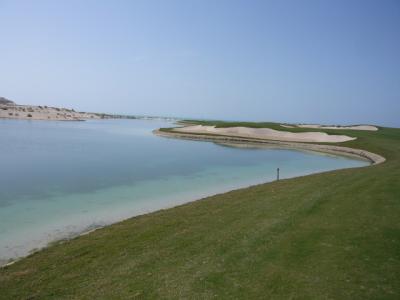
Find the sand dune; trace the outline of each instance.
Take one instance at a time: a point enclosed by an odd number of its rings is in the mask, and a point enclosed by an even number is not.
[[[71,109],[61,108],[42,106],[22,105],[10,104],[0,104],[0,118],[12,119],[35,120],[45,120],[68,121],[76,121],[90,119],[99,119],[100,116],[96,114],[83,112],[78,112]]]
[[[189,126],[177,128],[174,129],[175,132],[208,134],[223,135],[251,138],[255,138],[272,140],[296,142],[314,142],[333,143],[344,142],[356,139],[356,138],[344,135],[328,135],[327,133],[319,132],[307,132],[297,133],[282,131],[266,128],[253,128],[241,127],[219,128],[212,126],[195,125],[193,126]]]

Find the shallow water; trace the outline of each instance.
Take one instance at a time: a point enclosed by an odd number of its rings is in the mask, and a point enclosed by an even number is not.
[[[0,120],[0,260],[26,255],[31,249],[43,247],[52,240],[68,237],[88,229],[118,221],[128,217],[180,204],[206,196],[275,179],[277,166],[281,171],[281,178],[285,178],[342,168],[365,166],[368,162],[344,157],[294,150],[237,148],[218,145],[210,142],[191,141],[158,137],[152,134],[152,129],[174,125],[167,122],[135,120],[106,120],[79,122],[65,122]]]

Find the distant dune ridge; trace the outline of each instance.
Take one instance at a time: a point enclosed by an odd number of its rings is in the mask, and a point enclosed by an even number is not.
[[[0,97],[0,105],[14,105],[16,104],[12,101],[6,98],[2,97]]]
[[[53,107],[41,105],[37,106],[33,105],[20,105],[4,97],[0,97],[0,119],[9,119],[32,120],[66,121],[82,121],[92,119],[130,119],[153,120],[159,120],[171,122],[178,121],[179,119],[171,117],[152,116],[142,115],[132,115],[114,114],[104,113],[82,112],[76,111],[73,109]]]
[[[12,101],[4,97],[0,97],[0,118],[7,119],[39,120],[71,121],[80,121],[88,119],[99,119],[105,116],[101,114],[82,112],[78,112],[73,109],[61,108],[44,106],[24,105],[19,105]]]

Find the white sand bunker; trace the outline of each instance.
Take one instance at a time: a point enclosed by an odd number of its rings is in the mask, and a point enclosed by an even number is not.
[[[348,130],[355,130],[372,131],[376,131],[379,129],[375,126],[369,125],[363,125],[343,126],[330,126],[314,124],[300,124],[295,126],[291,125],[288,125],[284,124],[286,125],[281,125],[282,127],[289,128],[293,128],[297,127],[304,128],[310,128],[325,129],[329,129]]]
[[[356,139],[356,138],[343,135],[328,135],[327,133],[319,132],[307,132],[297,133],[281,131],[267,128],[229,127],[231,128],[215,128],[215,126],[210,126],[197,125],[193,126],[188,126],[174,129],[175,132],[190,133],[206,133],[211,134],[232,136],[248,138],[255,138],[281,141],[302,142],[322,142],[333,143],[344,142]]]

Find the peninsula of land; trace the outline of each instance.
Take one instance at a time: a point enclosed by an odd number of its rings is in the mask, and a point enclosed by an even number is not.
[[[311,127],[303,127],[295,125],[288,125],[284,126],[279,124],[269,123],[262,126],[249,123],[235,123],[231,124],[208,121],[182,121],[181,127],[169,128],[162,128],[154,131],[155,134],[160,136],[196,140],[204,140],[213,141],[219,143],[231,143],[248,144],[300,149],[356,157],[370,161],[373,164],[379,164],[386,160],[383,156],[367,151],[351,147],[338,146],[337,144],[356,140],[358,138],[347,135],[340,135],[319,131],[322,130],[329,130],[333,131],[337,129],[357,130],[366,131],[375,131],[379,129],[375,126],[367,125],[361,127],[357,125],[353,126],[345,126],[341,127],[318,125]],[[288,131],[294,128],[298,128],[296,132]]]

